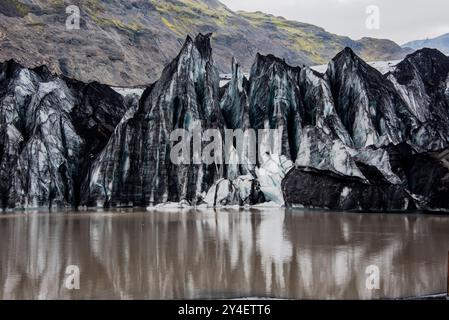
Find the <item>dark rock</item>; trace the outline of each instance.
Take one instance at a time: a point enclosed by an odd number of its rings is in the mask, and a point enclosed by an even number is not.
[[[371,174],[368,175],[372,180],[368,183],[358,178],[350,177],[336,174],[332,172],[321,171],[309,168],[297,168],[290,171],[285,178],[283,182],[283,186],[284,196],[287,206],[302,206],[308,208],[325,208],[333,210],[366,211],[403,211],[411,208],[412,201],[405,190],[400,186],[390,184],[380,179],[381,175],[374,173],[375,169],[370,167]],[[367,173],[368,167],[363,172]]]
[[[447,161],[448,155],[448,150],[442,152],[428,153],[417,153],[409,146],[405,144],[395,146],[389,146],[387,150],[390,156],[392,167],[396,174],[402,178],[405,186],[413,197],[417,208],[427,210],[443,211],[449,209],[449,166]]]

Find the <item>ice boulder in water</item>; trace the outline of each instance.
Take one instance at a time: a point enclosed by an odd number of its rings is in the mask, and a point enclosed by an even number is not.
[[[265,202],[265,198],[260,186],[259,181],[249,174],[244,176],[240,176],[233,180],[223,179],[218,180],[210,189],[204,199],[207,205],[215,207],[220,206],[239,206],[254,205]]]
[[[239,204],[239,200],[237,191],[235,187],[231,181],[226,179],[221,179],[216,181],[207,193],[207,194],[204,200],[209,206],[217,207],[218,206],[231,206]]]

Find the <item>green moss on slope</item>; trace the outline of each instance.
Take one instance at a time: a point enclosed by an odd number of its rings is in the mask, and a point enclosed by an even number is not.
[[[25,4],[17,0],[2,0],[0,6],[0,13],[1,13],[7,16],[25,17],[30,11],[30,8]]]

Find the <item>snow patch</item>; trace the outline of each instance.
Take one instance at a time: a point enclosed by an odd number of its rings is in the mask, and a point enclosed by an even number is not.
[[[131,95],[136,95],[140,98],[142,95],[145,89],[139,88],[130,88],[116,87],[112,87],[112,89],[124,97]]]

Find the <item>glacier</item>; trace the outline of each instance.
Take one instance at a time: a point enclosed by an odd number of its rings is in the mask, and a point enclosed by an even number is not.
[[[211,34],[199,34],[195,38],[187,37],[177,57],[165,67],[159,80],[145,88],[113,88],[96,82],[85,83],[52,73],[44,66],[30,70],[11,60],[0,64],[0,203],[3,209],[103,207],[146,207],[161,210],[195,207],[257,206],[262,207],[282,206],[367,211],[405,211],[410,210],[449,211],[449,77],[449,58],[435,49],[420,49],[400,61],[366,63],[349,48],[343,50],[323,68],[294,67],[276,56],[257,54],[249,75],[245,74],[237,60],[231,59],[232,73],[228,82],[221,86],[211,47]],[[276,150],[265,149],[265,140],[257,141],[259,158],[256,164],[250,162],[233,147],[226,151],[239,164],[173,164],[169,158],[173,145],[169,134],[176,129],[184,129],[191,133],[196,122],[206,129],[215,129],[223,133],[228,129],[282,129]]]

